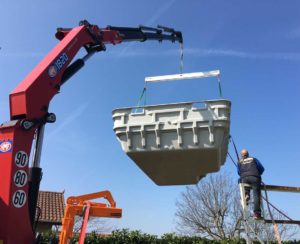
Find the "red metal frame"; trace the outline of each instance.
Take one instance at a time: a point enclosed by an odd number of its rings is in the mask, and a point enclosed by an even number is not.
[[[84,214],[83,219],[81,230],[79,237],[78,244],[84,244],[85,237],[86,233],[87,225],[88,225],[88,221],[90,213],[91,204],[90,202],[86,202]]]
[[[83,47],[89,52],[94,52],[104,50],[106,44],[118,44],[125,40],[130,41],[144,41],[148,38],[150,40],[169,40],[182,42],[182,38],[181,33],[168,28],[162,30],[170,33],[169,35],[163,34],[161,29],[155,32],[150,28],[150,33],[146,33],[140,28],[130,28],[114,27],[102,29],[95,25],[91,25],[84,20],[81,25],[72,29],[58,29],[56,36],[60,41],[49,53],[12,92],[9,97],[10,107],[10,122],[5,124],[0,125],[0,218],[1,222],[0,231],[0,243],[7,244],[30,244],[34,239],[34,233],[32,229],[32,224],[30,221],[28,199],[29,160],[32,144],[36,130],[45,122],[45,117],[48,113],[49,104],[52,99],[59,91],[64,73],[68,69],[71,62],[79,50]],[[37,122],[32,127],[27,130],[21,127],[24,120]]]
[[[28,185],[26,181],[18,187],[14,182],[14,177],[20,172],[28,176],[28,157],[29,157],[34,131],[23,131],[20,127],[18,122],[14,125],[0,128],[0,143],[7,142],[11,143],[12,149],[11,151],[0,153],[1,170],[0,171],[0,218],[1,222],[0,233],[0,240],[3,240],[4,244],[12,243],[10,244],[18,243],[30,243],[33,239],[33,231],[32,231],[27,203],[28,203]],[[16,154],[21,155],[21,160],[15,161]],[[24,157],[25,153],[28,155],[25,159]],[[17,207],[13,204],[14,199]],[[13,194],[19,194],[17,196]]]

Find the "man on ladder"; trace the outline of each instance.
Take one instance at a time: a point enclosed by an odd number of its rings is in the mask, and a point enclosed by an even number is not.
[[[252,187],[253,190],[254,206],[254,218],[257,219],[261,219],[261,209],[260,205],[261,199],[261,176],[264,172],[264,168],[257,158],[249,157],[249,154],[247,150],[247,149],[243,149],[241,152],[241,159],[238,164],[238,173],[240,176],[240,183],[245,183],[251,185],[251,187],[251,188],[245,186],[245,197],[247,204],[250,199],[250,190]]]

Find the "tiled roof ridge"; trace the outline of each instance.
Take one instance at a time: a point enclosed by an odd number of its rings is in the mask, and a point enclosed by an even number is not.
[[[52,191],[46,190],[47,191],[43,190],[40,190],[39,193],[48,193],[46,192],[50,193],[54,193],[63,194],[65,193],[65,190],[61,191],[63,192]]]

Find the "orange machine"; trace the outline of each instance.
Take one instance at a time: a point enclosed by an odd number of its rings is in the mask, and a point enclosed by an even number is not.
[[[73,231],[74,223],[75,216],[82,216],[83,220],[80,234],[78,243],[83,244],[84,242],[88,220],[89,216],[96,217],[119,218],[122,216],[122,209],[116,208],[116,204],[110,192],[108,191],[103,191],[79,196],[74,196],[68,197],[64,217],[62,223],[62,227],[59,244],[67,244],[70,239],[73,235]],[[105,198],[109,204],[102,203],[96,202],[90,202],[89,200],[97,199],[99,198]]]

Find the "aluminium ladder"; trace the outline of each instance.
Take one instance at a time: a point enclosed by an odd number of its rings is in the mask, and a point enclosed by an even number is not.
[[[243,219],[246,235],[246,242],[247,244],[251,244],[253,243],[253,239],[257,239],[261,244],[267,243],[262,240],[262,239],[255,231],[253,227],[255,223],[255,221],[259,221],[257,220],[255,220],[251,214],[246,201],[245,196],[245,187],[250,187],[251,189],[251,185],[244,183],[240,183],[239,186],[240,190],[241,202],[243,215]],[[264,206],[261,203],[262,207]],[[261,212],[264,213],[264,211]]]

